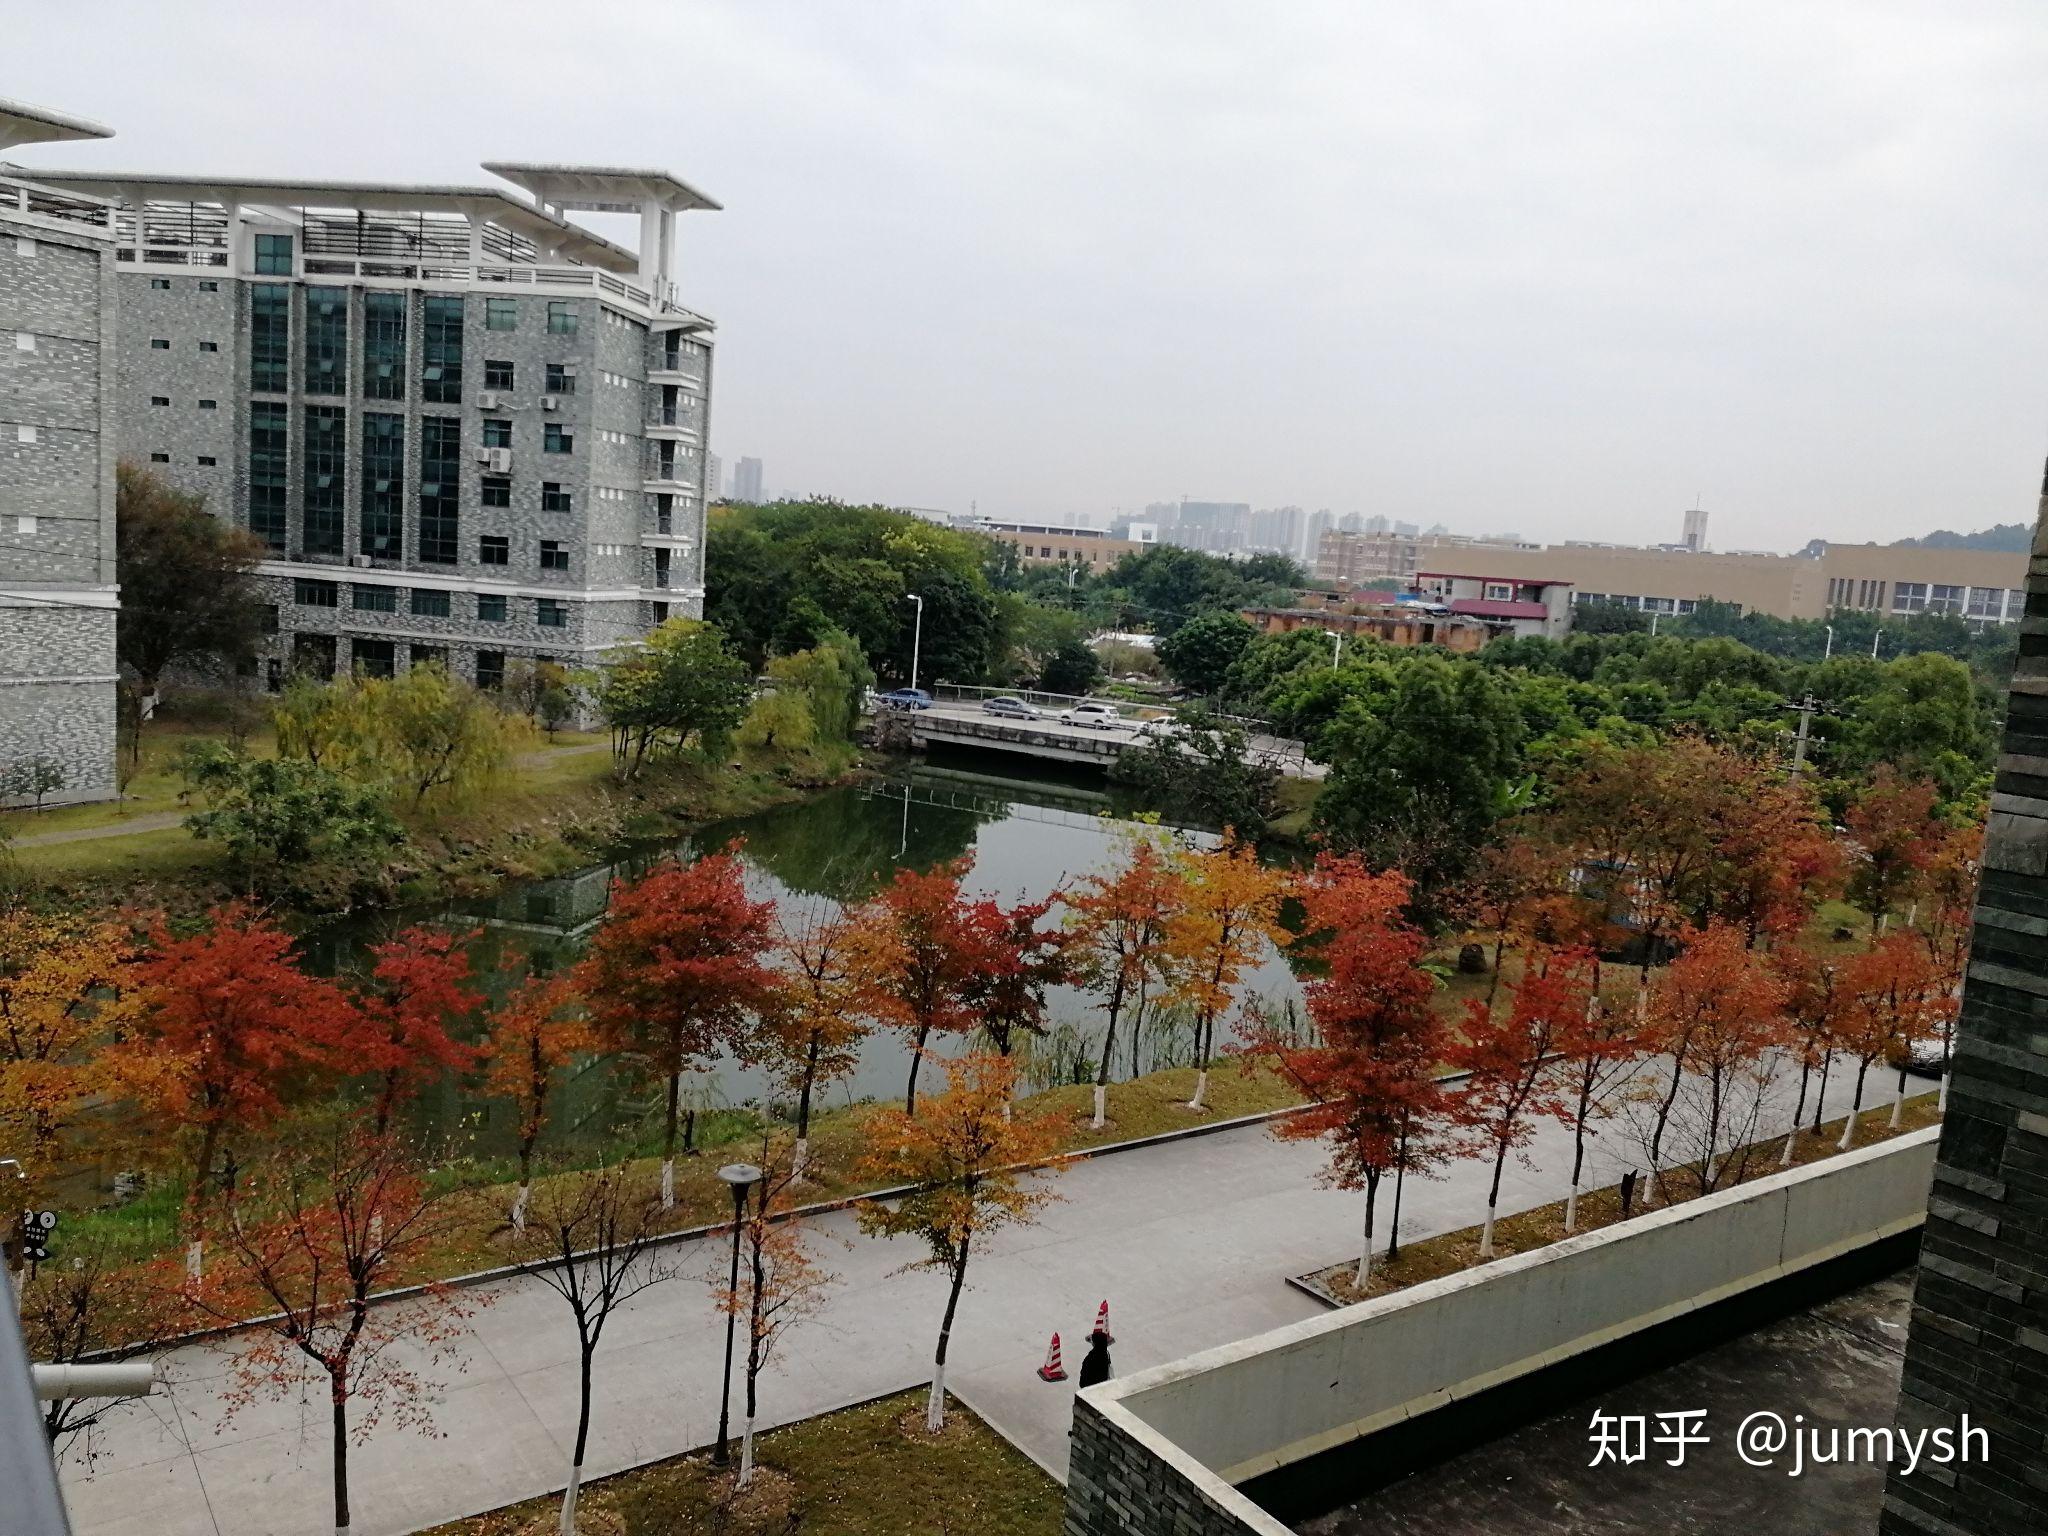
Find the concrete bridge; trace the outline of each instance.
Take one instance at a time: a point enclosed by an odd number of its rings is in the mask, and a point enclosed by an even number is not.
[[[1076,701],[1043,702],[1035,696],[1028,700],[1045,712],[1035,721],[984,714],[979,697],[942,697],[928,710],[905,712],[896,728],[907,729],[912,746],[924,751],[935,745],[1008,753],[1108,770],[1122,751],[1136,742],[1139,727],[1148,720],[1170,718],[1168,711],[1127,708],[1118,724],[1107,726],[1066,725],[1057,718],[1059,710]],[[1302,742],[1256,733],[1249,738],[1252,758],[1290,777],[1321,778],[1326,769],[1307,760]]]

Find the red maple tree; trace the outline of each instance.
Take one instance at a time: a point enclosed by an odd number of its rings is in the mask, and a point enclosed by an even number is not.
[[[1572,1128],[1574,1140],[1572,1171],[1563,1229],[1568,1235],[1576,1230],[1577,1204],[1583,1178],[1587,1139],[1597,1134],[1590,1122],[1610,1116],[1618,1093],[1633,1077],[1642,1052],[1641,1033],[1631,1006],[1617,1005],[1600,994],[1601,967],[1596,953],[1582,949],[1570,952],[1572,964],[1585,967],[1589,973],[1585,1011],[1562,1019],[1553,1042],[1563,1120]],[[1554,966],[1567,958],[1562,955],[1551,958]]]
[[[519,982],[492,1016],[480,1053],[484,1066],[482,1087],[488,1096],[505,1100],[513,1111],[520,1182],[509,1214],[514,1230],[523,1233],[532,1184],[534,1154],[551,1109],[558,1075],[577,1053],[591,1049],[594,1041],[587,1020],[574,1010],[575,997],[566,977],[530,973]]]
[[[364,1017],[359,1042],[359,1068],[376,1073],[379,1081],[374,1110],[374,1130],[381,1135],[389,1128],[393,1111],[401,1100],[443,1075],[468,1069],[478,1057],[474,1047],[456,1038],[449,1028],[470,1018],[483,1003],[482,996],[467,985],[472,971],[465,946],[477,932],[461,933],[415,925],[370,948],[374,962],[367,983],[356,990],[356,1002]]]
[[[857,912],[848,954],[875,1019],[910,1036],[911,1056],[904,1112],[915,1114],[918,1074],[933,1036],[964,1036],[979,1023],[973,995],[986,963],[985,929],[975,921],[961,886],[973,863],[965,856],[924,872],[900,868],[892,882]]]

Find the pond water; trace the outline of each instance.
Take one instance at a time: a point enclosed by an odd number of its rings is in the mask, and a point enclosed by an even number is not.
[[[1094,781],[1003,776],[923,764],[896,777],[826,791],[801,801],[706,827],[679,844],[639,848],[570,875],[508,884],[489,899],[359,918],[324,926],[307,937],[308,957],[323,971],[359,964],[364,948],[406,925],[423,921],[475,927],[474,965],[488,985],[502,960],[516,966],[533,954],[558,967],[571,962],[604,913],[612,883],[671,853],[702,854],[738,840],[753,894],[783,907],[850,904],[874,894],[902,866],[920,870],[971,855],[970,891],[1009,902],[1038,897],[1114,859],[1120,816],[1132,809]],[[649,1144],[659,1131],[660,1097],[599,1062],[572,1074],[549,1134],[556,1144]],[[1092,994],[1064,987],[1049,997],[1049,1036],[1033,1044],[1024,1071],[1032,1086],[1092,1079],[1104,1022]],[[421,1128],[487,1159],[509,1153],[511,1128],[504,1113],[451,1083],[416,1105]],[[878,1030],[866,1040],[856,1072],[830,1087],[826,1104],[901,1096],[909,1070],[909,1043],[895,1031]],[[1191,1032],[1185,1019],[1162,1014],[1135,1041],[1118,1045],[1115,1077],[1192,1061]],[[725,1060],[688,1084],[688,1100],[702,1109],[758,1105],[768,1087],[762,1075]],[[1277,1007],[1299,997],[1295,979],[1276,951],[1248,977],[1247,988]],[[1181,835],[1205,845],[1214,837],[1201,829],[1179,829]]]

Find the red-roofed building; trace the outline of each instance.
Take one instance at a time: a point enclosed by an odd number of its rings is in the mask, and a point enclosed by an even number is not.
[[[1417,591],[1445,605],[1452,614],[1508,625],[1515,636],[1540,635],[1561,640],[1570,628],[1575,587],[1571,581],[1445,572],[1417,572]]]

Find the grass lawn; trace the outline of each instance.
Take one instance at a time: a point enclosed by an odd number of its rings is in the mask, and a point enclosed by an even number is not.
[[[1478,1265],[1481,1228],[1477,1225],[1403,1245],[1399,1259],[1389,1260],[1376,1253],[1372,1278],[1362,1291],[1353,1284],[1357,1256],[1314,1273],[1314,1278],[1345,1304],[1368,1300]],[[1538,1249],[1564,1239],[1565,1201],[1501,1217],[1494,1228],[1496,1258]],[[1860,1114],[1855,1146],[1871,1145],[1939,1123],[1936,1093],[1930,1092],[1908,1099],[1898,1132],[1889,1129],[1890,1104],[1868,1107]],[[1578,1207],[1577,1233],[1597,1230],[1621,1220],[1618,1186],[1582,1192]],[[1723,1188],[1781,1172],[1782,1135],[1752,1144],[1750,1155],[1739,1167],[1743,1178],[1726,1177]],[[1820,1135],[1802,1130],[1795,1149],[1794,1164],[1801,1167],[1833,1156],[1846,1116],[1824,1124]],[[1689,1174],[1682,1168],[1666,1171],[1665,1188],[1677,1196]],[[1650,1209],[1647,1179],[1639,1182],[1632,1216]],[[1382,1205],[1390,1199],[1390,1189],[1382,1187]]]
[[[656,1462],[586,1485],[578,1510],[607,1513],[619,1521],[626,1536],[750,1536],[801,1531],[806,1536],[908,1536],[942,1532],[950,1536],[1057,1536],[1064,1501],[1058,1484],[956,1400],[949,1403],[947,1428],[935,1437],[922,1429],[923,1392],[918,1390],[776,1429],[756,1437],[757,1486],[735,1500],[727,1474],[716,1473],[702,1453]],[[535,1500],[435,1528],[423,1536],[517,1536],[530,1530],[553,1532],[559,1496]]]

